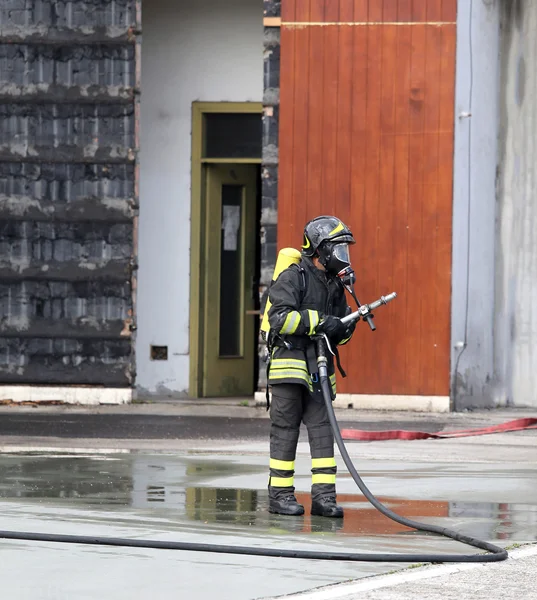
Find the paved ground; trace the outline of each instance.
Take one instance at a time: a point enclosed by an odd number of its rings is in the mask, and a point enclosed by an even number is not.
[[[16,412],[0,411],[0,437],[5,435],[77,437],[111,439],[115,438],[134,439],[258,439],[265,438],[269,435],[270,421],[263,416],[259,417],[190,415],[139,413],[82,413],[73,409],[69,411],[44,413],[36,409],[31,412]],[[417,422],[408,419],[397,421],[397,427],[410,430],[436,431],[445,424],[432,421]],[[393,428],[394,424],[385,417],[381,420],[371,419],[359,423],[359,428],[370,430]],[[341,427],[356,427],[357,422],[343,418]]]
[[[140,403],[131,405],[86,407],[67,405],[62,406],[32,405],[0,405],[0,438],[6,436],[79,438],[90,439],[174,440],[189,439],[201,440],[220,439],[262,439],[267,438],[270,424],[267,411],[261,407],[242,406],[242,400],[231,400],[199,401],[190,400]],[[341,428],[354,427],[366,430],[401,429],[431,432],[491,425],[526,416],[537,417],[537,411],[503,410],[456,413],[427,413],[364,411],[341,409],[335,411]]]
[[[288,600],[458,600],[462,599],[481,600],[534,600],[537,596],[535,577],[537,566],[537,545],[530,545],[512,550],[508,561],[494,564],[478,564],[427,566],[405,570],[397,573],[367,578],[357,581],[320,588],[314,591],[290,595]]]
[[[452,542],[420,536],[396,527],[365,504],[339,459],[338,491],[348,513],[343,527],[327,528],[328,522],[307,517],[301,522],[269,519],[266,510],[266,470],[269,424],[266,411],[229,402],[204,403],[174,402],[116,407],[0,407],[0,495],[3,505],[1,529],[63,530],[101,535],[124,535],[211,540],[215,536],[224,543],[283,544],[306,548],[323,547],[363,551],[382,549],[401,552],[425,547],[445,552]],[[308,593],[313,598],[367,598],[385,600],[412,598],[532,598],[536,557],[523,555],[511,561],[483,567],[429,567],[387,577],[369,576],[398,569],[397,565],[342,564],[276,560],[261,563],[210,557],[182,557],[146,552],[120,552],[10,543],[4,557],[4,590],[19,598],[143,598],[172,598],[178,589],[191,598],[219,597],[234,600],[274,596],[361,577],[353,589],[344,583]],[[537,541],[537,430],[459,439],[349,443],[350,453],[367,484],[396,511],[421,520],[440,523],[503,545]],[[535,411],[494,411],[441,415],[337,410],[341,425],[366,429],[413,429],[436,431],[490,425],[525,416],[537,416]],[[309,484],[309,463],[307,439],[303,434],[298,449],[296,486],[306,503]],[[47,594],[19,576],[30,558],[41,565],[37,578]],[[200,574],[210,568],[214,581],[200,590]],[[112,569],[118,576],[117,585],[105,576],[88,577],[88,573],[105,573]],[[60,586],[66,570],[71,574]],[[237,587],[231,581],[244,581]]]

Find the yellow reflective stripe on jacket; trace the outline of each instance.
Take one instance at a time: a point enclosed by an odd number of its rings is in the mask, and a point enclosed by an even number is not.
[[[308,310],[309,321],[310,325],[309,330],[309,335],[313,335],[314,334],[319,323],[319,315],[318,311],[314,310]]]
[[[278,358],[276,359],[272,359],[269,374],[269,379],[297,378],[306,381],[310,385],[311,377],[305,360],[294,359],[290,358]]]
[[[309,386],[311,382],[311,377],[307,372],[296,369],[279,369],[273,370],[271,369],[269,373],[269,379],[285,379],[292,378],[304,380]]]
[[[329,458],[312,458],[312,469],[330,468],[336,467],[336,461],[334,456]]]
[[[291,487],[293,486],[294,478],[292,477],[285,478],[279,477],[272,477],[271,475],[270,480],[270,486],[275,487]]]
[[[271,366],[278,368],[287,368],[287,367],[303,369],[307,371],[307,364],[305,360],[288,358],[273,358],[271,361]]]
[[[294,334],[297,329],[299,325],[301,320],[301,315],[297,310],[289,312],[281,329],[280,330],[280,334],[290,335]]]
[[[307,385],[310,392],[313,391],[313,388],[311,380],[311,376],[305,371],[297,369],[279,369],[273,370],[271,369],[269,373],[269,383],[276,382],[280,380],[286,380],[291,379],[303,381]]]
[[[272,469],[286,471],[294,471],[295,461],[287,461],[276,459],[270,458],[270,468]]]
[[[336,482],[336,475],[334,474],[313,474],[312,477],[312,485],[317,484],[335,484]]]

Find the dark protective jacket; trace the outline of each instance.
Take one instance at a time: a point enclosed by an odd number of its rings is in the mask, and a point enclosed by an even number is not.
[[[269,291],[271,305],[268,315],[271,330],[269,336],[269,346],[272,346],[268,376],[268,383],[272,385],[283,383],[296,383],[305,386],[311,393],[322,393],[318,382],[315,347],[310,337],[324,316],[332,315],[340,318],[352,312],[346,301],[344,288],[340,280],[316,268],[310,258],[303,257],[298,265],[294,264],[280,274],[277,280],[271,284]],[[333,357],[328,353],[328,372],[330,376],[333,398],[336,391]],[[352,338],[352,333],[347,339],[340,341],[339,346],[346,343]]]

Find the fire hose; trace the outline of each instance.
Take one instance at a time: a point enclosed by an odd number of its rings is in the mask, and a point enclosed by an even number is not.
[[[331,351],[330,344],[325,335],[313,336],[316,347],[319,378],[328,415],[335,439],[344,462],[357,486],[369,502],[386,517],[406,527],[427,533],[443,536],[487,552],[489,554],[448,554],[426,553],[405,554],[401,553],[356,553],[325,551],[315,551],[269,548],[159,540],[40,533],[36,532],[0,531],[0,539],[56,543],[171,550],[284,558],[361,562],[436,563],[481,563],[503,561],[509,557],[506,550],[491,543],[474,538],[445,527],[417,522],[398,515],[383,504],[372,494],[359,475],[346,449],[335,415],[332,403],[327,366],[327,350]],[[375,331],[371,311],[395,298],[397,294],[393,293],[368,305],[359,305],[359,310],[341,319],[347,324],[362,318]]]

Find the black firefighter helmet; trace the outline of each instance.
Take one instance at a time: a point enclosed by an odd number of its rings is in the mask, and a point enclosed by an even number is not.
[[[303,255],[308,257],[319,256],[320,261],[327,270],[336,273],[350,265],[350,258],[348,254],[348,245],[356,243],[351,231],[341,220],[333,216],[318,216],[307,223],[304,229],[304,242],[302,248]]]

